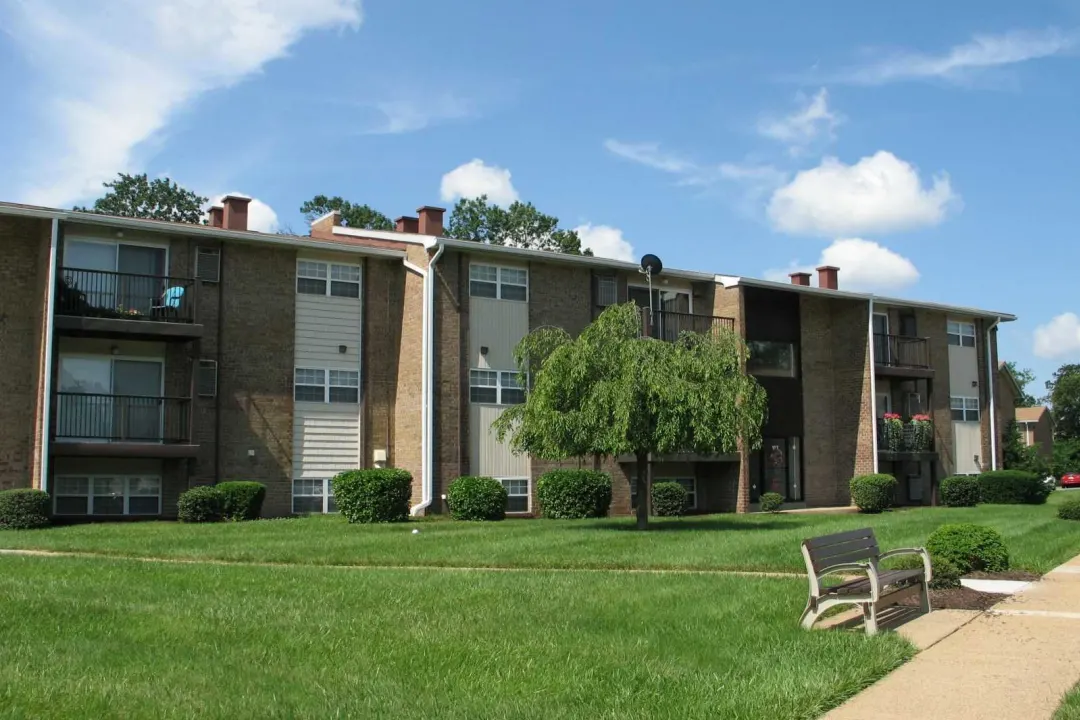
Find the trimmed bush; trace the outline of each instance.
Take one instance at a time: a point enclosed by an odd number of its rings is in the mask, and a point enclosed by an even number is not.
[[[1059,506],[1057,515],[1060,519],[1071,520],[1080,520],[1080,497],[1074,497],[1065,501]]]
[[[223,519],[235,521],[254,520],[259,518],[266,492],[265,485],[252,481],[230,481],[221,483],[216,486],[223,495]]]
[[[760,500],[760,507],[763,512],[778,512],[785,500],[783,496],[775,492],[768,492],[761,495]]]
[[[959,587],[961,574],[955,565],[950,561],[940,556],[936,557],[931,554],[931,565],[932,569],[930,587],[934,589],[947,589]],[[914,555],[903,555],[893,559],[889,559],[885,561],[887,569],[923,569],[922,556]]]
[[[507,492],[501,482],[491,477],[461,476],[450,484],[447,494],[447,500],[452,518],[467,521],[497,521],[504,520],[508,496]]]
[[[607,515],[612,498],[612,482],[608,473],[586,470],[553,470],[543,475],[538,479],[536,488],[537,498],[542,514],[546,517],[556,519],[573,519],[603,517]]]
[[[850,493],[852,502],[864,513],[880,513],[893,505],[895,493],[898,483],[894,476],[886,474],[869,474],[853,478],[850,482]]]
[[[1034,473],[1017,470],[984,471],[978,478],[980,489],[980,502],[992,504],[1042,504],[1046,502],[1051,490],[1041,477]]]
[[[409,514],[409,505],[412,489],[412,476],[407,470],[394,468],[379,468],[348,471],[339,474],[332,479],[333,494],[339,512],[351,523],[378,523],[407,521]]]
[[[977,476],[951,476],[943,479],[940,484],[940,492],[942,503],[949,507],[974,507],[980,500],[980,484]]]
[[[679,482],[660,482],[653,485],[651,494],[652,500],[652,511],[655,516],[672,517],[682,516],[686,509],[688,499],[686,489]]]
[[[224,515],[225,493],[221,492],[218,486],[207,486],[194,487],[181,494],[178,500],[178,519],[183,522],[190,523],[203,523],[220,521]]]
[[[0,492],[0,529],[11,529],[15,530],[40,528],[50,525],[49,517],[50,497],[45,491],[34,489],[13,489]]]
[[[972,524],[948,524],[940,527],[931,534],[927,542],[927,548],[933,557],[939,557],[953,564],[961,576],[978,571],[991,572],[1003,572],[1009,568],[1009,556],[1007,548],[1001,535],[993,528]]]

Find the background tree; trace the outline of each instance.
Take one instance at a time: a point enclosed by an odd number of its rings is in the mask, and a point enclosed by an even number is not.
[[[132,175],[120,173],[115,181],[102,183],[109,190],[89,208],[76,206],[73,210],[125,217],[145,218],[198,224],[203,222],[203,207],[208,199],[182,187],[168,178],[160,178],[150,181],[146,174]]]
[[[333,211],[338,211],[341,216],[343,225],[349,227],[376,230],[394,230],[394,225],[387,216],[365,204],[359,204],[355,205],[339,196],[329,197],[322,195],[317,195],[302,204],[300,210],[309,223]]]
[[[1015,361],[1007,361],[1004,363],[1019,387],[1020,393],[1015,399],[1016,407],[1029,407],[1041,404],[1040,400],[1031,394],[1028,390],[1028,386],[1036,380],[1035,372],[1028,368],[1022,369],[1018,369]]]
[[[1046,384],[1051,411],[1055,426],[1055,440],[1080,440],[1080,364],[1065,364],[1060,367]]]
[[[582,251],[580,238],[574,230],[558,229],[558,217],[542,213],[530,203],[513,202],[506,210],[489,202],[486,195],[475,198],[458,200],[451,212],[446,229],[447,235],[452,238],[491,244],[580,255],[593,255],[590,250]]]
[[[634,455],[637,465],[637,527],[647,528],[651,493],[647,462],[649,455],[688,452],[704,454],[736,452],[741,442],[749,448],[758,448],[766,410],[766,395],[760,385],[744,371],[747,349],[739,336],[727,330],[707,335],[684,333],[676,343],[640,337],[640,309],[629,303],[608,308],[575,339],[560,328],[540,327],[524,338],[514,352],[521,377],[532,377],[524,404],[509,407],[493,425],[501,441],[510,436],[512,450],[551,460],[597,455]]]
[[[1007,423],[1003,433],[1003,460],[1005,469],[1021,470],[1034,473],[1040,477],[1045,477],[1051,474],[1051,464],[1040,454],[1038,446],[1027,446],[1020,432],[1018,424],[1013,420]]]

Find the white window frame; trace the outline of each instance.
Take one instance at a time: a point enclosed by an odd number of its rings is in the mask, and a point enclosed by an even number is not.
[[[510,497],[526,497],[526,509],[513,511],[507,510],[507,514],[516,515],[521,515],[528,514],[532,512],[531,492],[532,488],[532,482],[530,477],[518,477],[500,477],[496,478],[508,492],[508,502]],[[525,494],[510,494],[510,489],[506,484],[511,481],[516,482],[525,482]]]
[[[980,401],[978,397],[962,396],[950,396],[950,414],[958,410],[962,411],[963,415],[963,420],[952,419],[953,422],[981,422],[981,412]],[[974,413],[974,418],[970,417],[971,413]]]
[[[332,368],[297,366],[294,369],[294,392],[293,396],[294,402],[330,404],[358,404],[360,399],[360,384],[361,380],[359,371],[351,368]],[[296,394],[297,387],[322,387],[322,400],[298,399]],[[348,388],[357,390],[357,400],[332,400],[331,388]],[[322,383],[308,382],[297,382],[298,372],[308,372],[321,373]],[[344,383],[331,381],[332,373],[348,373],[355,376],[355,384],[350,382]]]
[[[319,497],[322,501],[322,509],[316,514],[334,514],[338,512],[337,510],[330,510],[330,502],[334,497],[332,482],[333,478],[293,478],[290,490],[291,494],[291,511],[293,515],[302,514],[308,514],[312,511],[297,511],[295,505],[297,497],[308,498]],[[309,494],[296,495],[296,482],[311,483],[321,483],[321,495]]]
[[[504,390],[525,390],[517,382],[518,370],[497,370],[489,368],[470,368],[469,375],[469,402],[475,404],[505,406],[520,404],[504,402],[503,394]],[[496,402],[486,402],[473,400],[472,395],[473,388],[496,389]],[[474,384],[474,373],[491,373],[496,376],[494,385],[484,384]],[[511,385],[506,385],[505,383],[510,381]],[[526,377],[526,388],[528,381]]]
[[[469,272],[469,293],[471,297],[477,297],[485,299],[496,299],[511,302],[528,302],[530,293],[529,278],[529,272],[527,268],[489,263],[470,263]],[[489,284],[496,284],[496,294],[494,298],[483,295],[473,294],[473,282]],[[497,279],[477,279],[473,277],[473,268],[495,269]],[[520,288],[525,288],[525,298],[510,298],[504,297],[504,286]],[[504,271],[519,272],[524,274],[525,283],[507,282],[504,278]]]
[[[95,480],[119,480],[123,482],[123,510],[122,515],[102,515],[102,517],[114,516],[151,517],[162,514],[162,496],[163,486],[162,477],[157,475],[95,474],[63,474],[54,477],[50,488],[53,499],[52,505],[54,514],[61,515],[56,511],[58,498],[85,498],[87,502],[87,513],[64,513],[61,517],[83,517],[94,516]],[[149,513],[130,513],[131,488],[132,480],[151,480],[157,482],[157,508],[155,512]],[[62,482],[70,480],[87,480],[87,491],[86,495],[57,492]],[[141,498],[155,497],[151,495],[136,495]]]
[[[295,287],[297,294],[338,298],[348,300],[359,300],[361,293],[362,269],[360,265],[305,259],[299,258],[296,265],[296,280]],[[316,280],[324,283],[323,293],[305,292],[300,289],[300,279]],[[357,289],[357,296],[332,294],[334,283],[355,285]],[[349,278],[340,277],[348,269]],[[356,279],[352,279],[354,272]]]
[[[947,344],[951,346],[975,347],[977,334],[975,323],[969,321],[947,320]],[[970,344],[965,343],[965,339],[970,339]],[[952,342],[955,337],[956,341]]]

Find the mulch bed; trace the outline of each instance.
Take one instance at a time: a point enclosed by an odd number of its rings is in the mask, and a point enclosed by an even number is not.
[[[1003,572],[995,573],[977,572],[964,576],[973,579],[1003,580],[1026,581],[1033,581],[1041,579],[1040,574],[1017,570],[1010,570]]]
[[[1004,594],[980,592],[969,588],[962,587],[949,589],[931,589],[930,594],[931,608],[936,609],[950,609],[985,610],[1010,596]]]

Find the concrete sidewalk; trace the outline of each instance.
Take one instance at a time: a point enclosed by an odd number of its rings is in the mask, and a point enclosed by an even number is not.
[[[905,665],[825,716],[824,720],[886,720],[931,717],[937,720],[1041,720],[1051,718],[1065,693],[1080,679],[1080,555],[1020,592],[926,649]]]

